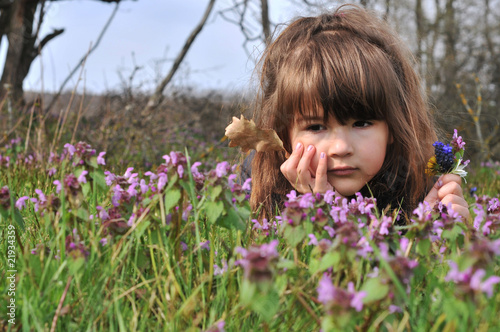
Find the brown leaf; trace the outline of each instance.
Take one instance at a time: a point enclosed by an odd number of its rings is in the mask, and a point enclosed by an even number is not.
[[[285,151],[282,142],[274,130],[270,129],[261,129],[257,128],[253,120],[246,120],[242,114],[241,118],[233,117],[232,123],[227,126],[225,130],[225,134],[230,140],[229,147],[233,147],[240,146],[243,152],[246,152],[253,149],[259,152],[272,151]]]

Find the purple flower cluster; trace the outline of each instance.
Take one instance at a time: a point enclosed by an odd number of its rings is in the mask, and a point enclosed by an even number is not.
[[[389,235],[393,221],[391,217],[385,216],[377,218],[374,212],[376,204],[376,200],[372,198],[366,198],[358,193],[350,201],[330,190],[324,194],[314,194],[308,193],[298,196],[294,190],[287,195],[288,199],[285,203],[285,207],[278,221],[284,221],[282,228],[299,226],[306,222],[311,222],[316,234],[309,234],[309,244],[320,246],[323,253],[334,241],[339,245],[344,245],[357,251],[360,256],[367,257],[368,252],[373,252],[368,241],[381,242]]]
[[[317,290],[318,296],[318,301],[322,303],[325,309],[329,312],[338,314],[340,312],[349,310],[353,307],[358,312],[362,310],[363,306],[363,298],[366,297],[367,293],[362,291],[356,293],[353,282],[349,282],[347,290],[334,286],[330,277],[325,273],[319,282]]]
[[[68,235],[65,240],[65,245],[66,253],[71,256],[75,259],[80,257],[87,258],[89,254],[89,250],[88,249],[85,245],[83,241],[81,241],[80,237],[76,229],[73,229],[73,230],[72,234]]]
[[[277,249],[279,242],[278,240],[273,240],[269,243],[265,243],[260,245],[252,245],[250,248],[246,249],[238,247],[234,250],[243,257],[236,261],[235,265],[243,266],[245,278],[253,282],[271,281],[273,274],[274,266],[279,257]]]
[[[486,271],[483,269],[474,269],[470,267],[462,271],[460,271],[457,264],[453,261],[449,261],[450,270],[445,278],[445,281],[450,281],[454,282],[461,291],[466,293],[469,292],[484,292],[489,297],[493,297],[493,289],[494,285],[500,283],[500,277],[496,276],[490,276],[486,279]]]
[[[476,197],[476,206],[473,210],[476,214],[473,225],[476,230],[486,236],[498,232],[500,229],[500,203],[499,199],[495,197],[491,198],[486,196]]]
[[[10,192],[8,186],[3,186],[5,187],[0,188],[0,205],[3,209],[7,210],[10,208],[11,204]]]

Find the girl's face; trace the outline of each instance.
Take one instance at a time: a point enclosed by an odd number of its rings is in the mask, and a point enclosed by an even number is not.
[[[301,142],[306,150],[311,146],[315,147],[315,154],[309,165],[309,170],[312,176],[315,177],[319,159],[322,152],[326,153],[327,163],[327,179],[337,192],[344,196],[351,196],[357,192],[378,173],[382,166],[386,155],[386,150],[390,137],[387,122],[380,120],[364,120],[350,119],[342,126],[333,116],[329,117],[328,123],[324,123],[322,110],[315,116],[298,116],[289,133],[292,147],[296,147]]]

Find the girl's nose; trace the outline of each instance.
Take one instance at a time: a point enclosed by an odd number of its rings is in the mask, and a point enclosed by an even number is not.
[[[349,138],[349,135],[342,130],[337,130],[336,132],[331,134],[330,142],[329,147],[329,156],[334,157],[345,157],[350,155],[353,151],[351,141]]]

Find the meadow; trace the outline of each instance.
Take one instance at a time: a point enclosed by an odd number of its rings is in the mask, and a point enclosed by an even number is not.
[[[0,246],[3,254],[0,260],[0,326],[6,331],[320,331],[498,331],[500,304],[500,163],[471,163],[464,190],[471,209],[471,220],[463,220],[443,206],[431,207],[422,203],[414,212],[409,225],[398,226],[396,215],[387,215],[376,209],[373,198],[358,196],[349,202],[332,192],[315,195],[290,193],[284,210],[274,220],[256,221],[248,203],[251,181],[239,181],[238,150],[228,148],[222,132],[212,140],[198,137],[191,129],[172,131],[167,141],[156,147],[155,159],[143,157],[139,147],[133,158],[126,159],[126,150],[101,151],[84,142],[71,142],[70,130],[52,145],[39,145],[36,149],[23,138],[9,138],[0,149]]]

